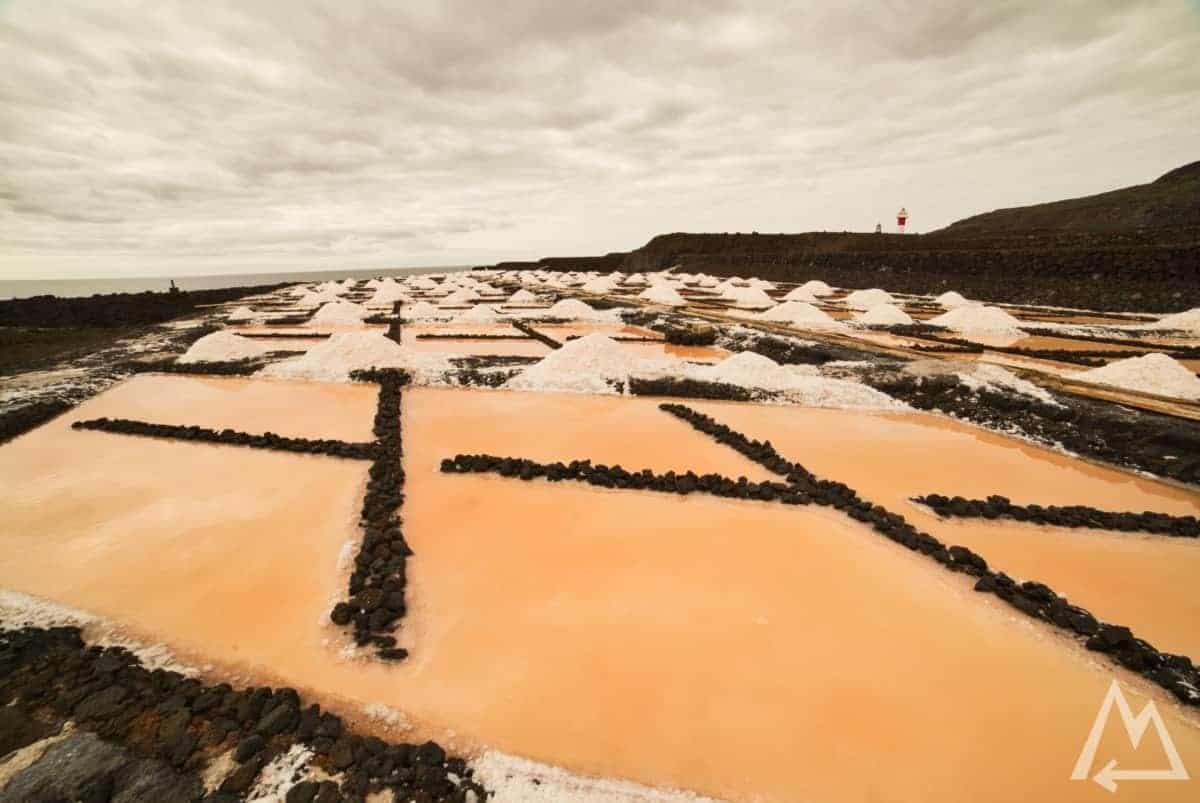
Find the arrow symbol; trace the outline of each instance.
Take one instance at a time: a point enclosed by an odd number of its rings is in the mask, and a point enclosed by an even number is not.
[[[1117,761],[1113,758],[1091,779],[1111,793],[1115,793],[1117,789],[1117,781],[1132,780],[1188,780],[1189,776],[1184,769],[1182,775],[1178,769],[1154,769],[1124,770],[1117,769]]]

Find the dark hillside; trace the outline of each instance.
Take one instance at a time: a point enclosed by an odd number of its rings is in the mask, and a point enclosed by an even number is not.
[[[955,234],[1011,232],[1041,230],[1109,232],[1152,227],[1200,226],[1200,160],[1166,173],[1152,183],[1124,188],[1090,196],[1022,207],[998,210],[957,221],[942,231]]]

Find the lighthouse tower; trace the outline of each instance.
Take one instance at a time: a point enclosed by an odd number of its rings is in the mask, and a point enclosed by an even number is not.
[[[905,208],[902,207],[897,214],[897,233],[902,234],[906,233],[906,225],[908,218],[908,214]]]

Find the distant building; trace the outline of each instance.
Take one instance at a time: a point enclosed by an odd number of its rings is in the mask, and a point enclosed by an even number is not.
[[[909,216],[905,208],[902,207],[897,214],[897,233],[904,234],[906,230],[906,224]]]
[[[881,223],[877,223],[875,229],[875,233],[877,234],[881,234],[882,232],[882,225]]]

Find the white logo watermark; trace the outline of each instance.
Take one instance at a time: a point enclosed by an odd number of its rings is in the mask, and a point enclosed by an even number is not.
[[[1092,780],[1110,792],[1117,792],[1117,781],[1186,780],[1190,777],[1170,737],[1153,701],[1149,701],[1136,718],[1117,681],[1113,679],[1071,775],[1071,780],[1087,780],[1091,772],[1097,749],[1112,709],[1115,705],[1126,733],[1134,749],[1138,747],[1149,725],[1153,724],[1170,766],[1164,769],[1119,769],[1115,758],[1104,765]]]

